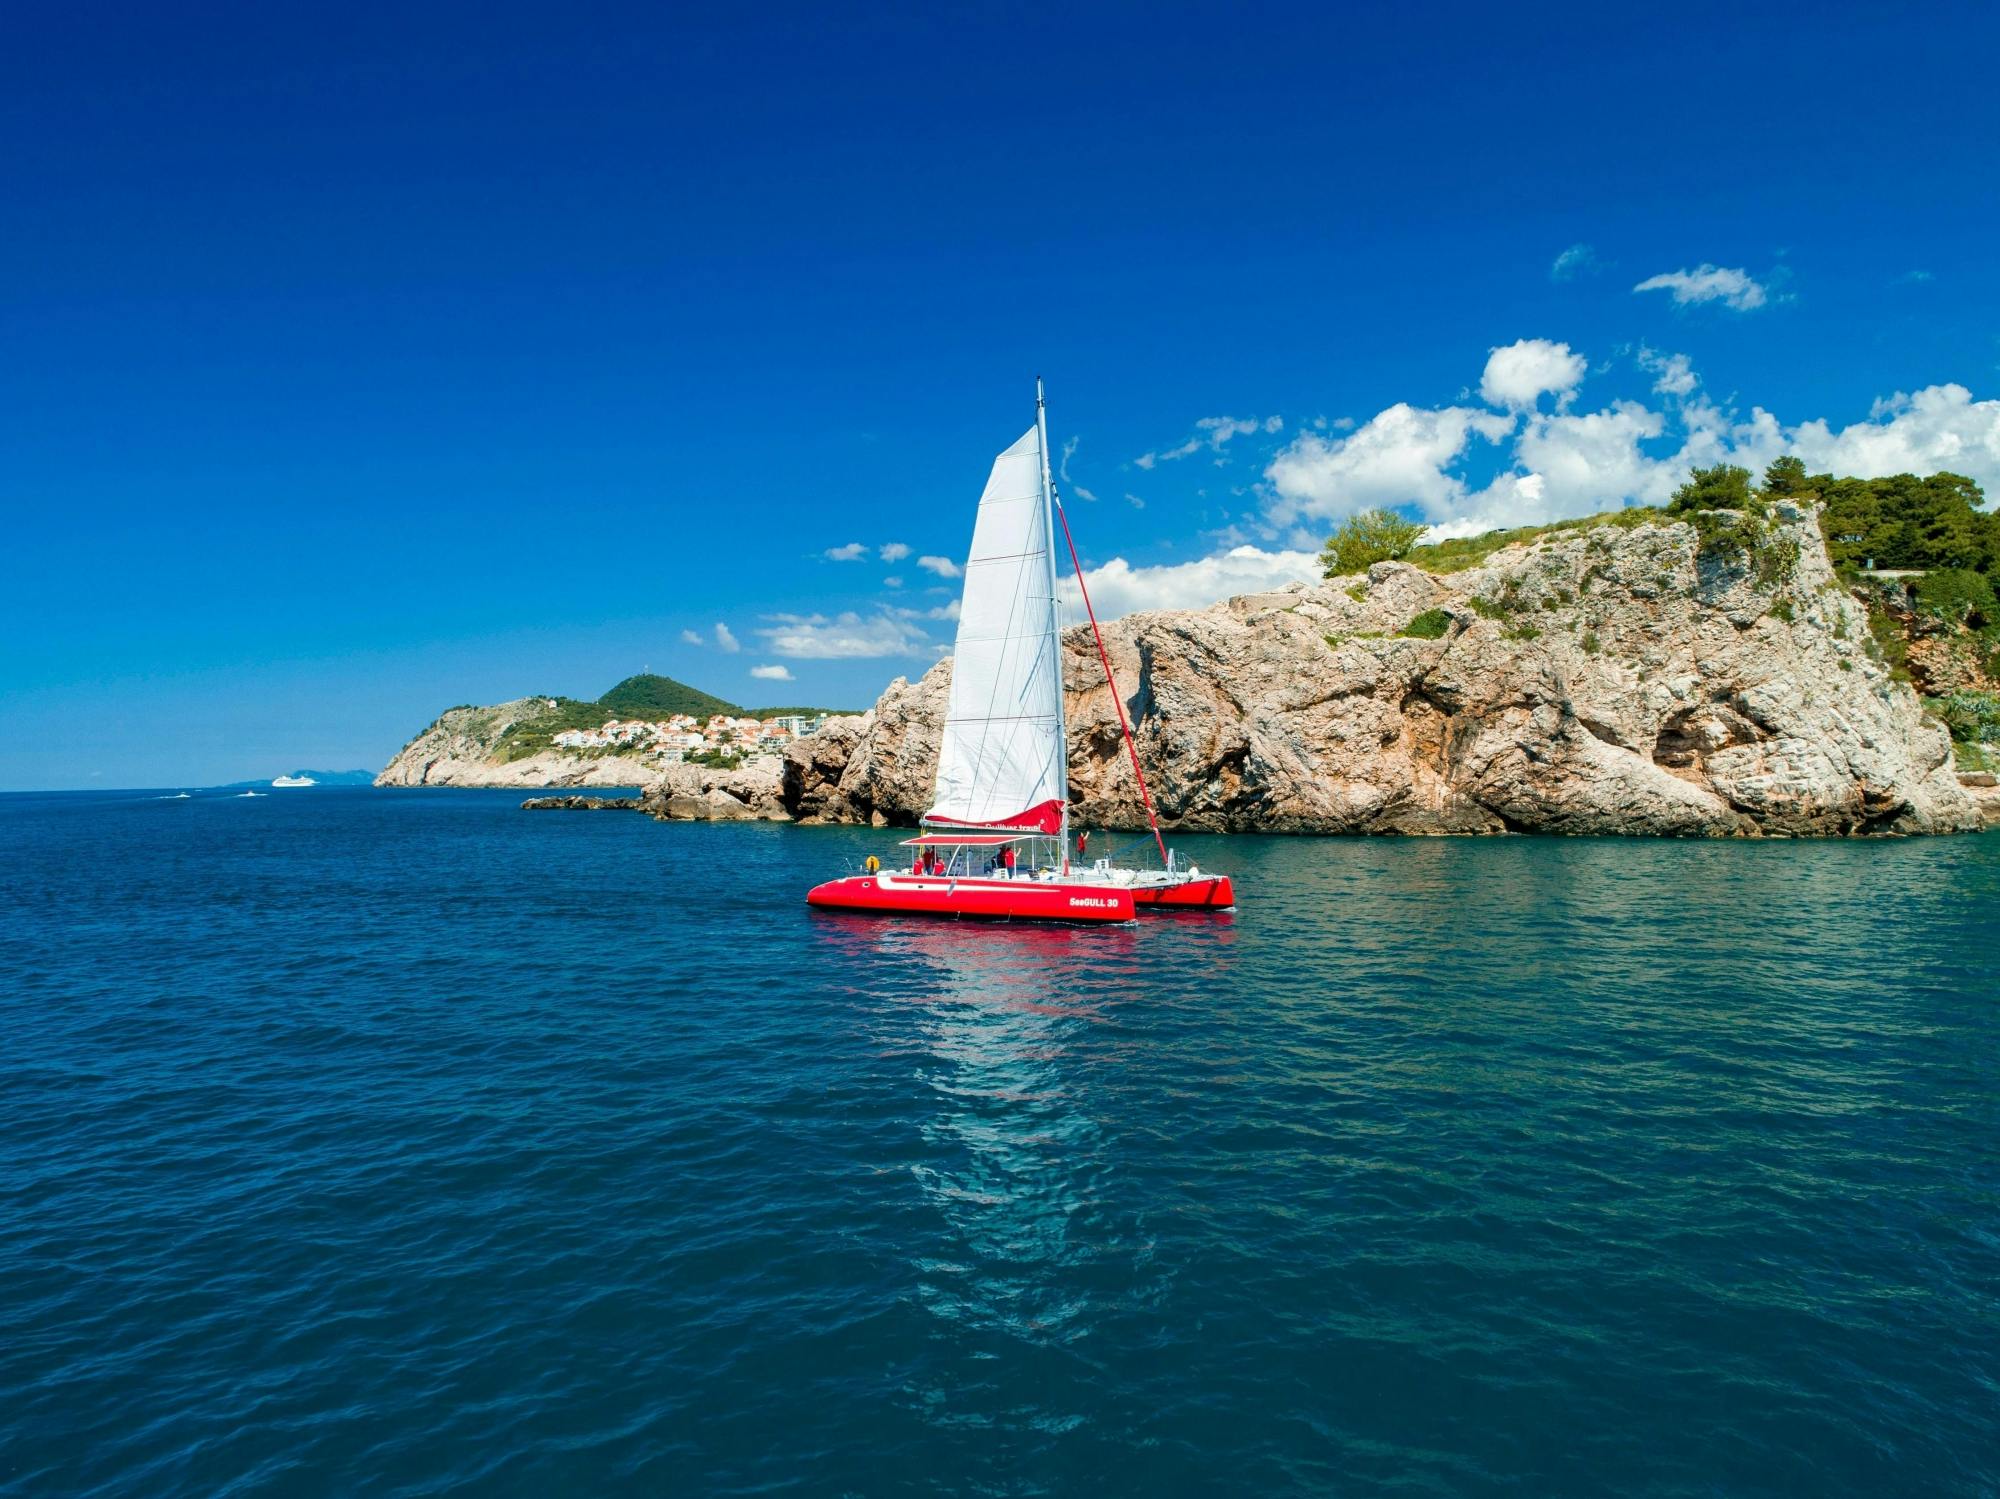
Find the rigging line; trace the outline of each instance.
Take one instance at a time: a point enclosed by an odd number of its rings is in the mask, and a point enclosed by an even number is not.
[[[1164,866],[1167,853],[1133,738],[1122,697],[1118,690],[1101,632],[1090,601],[1080,562],[1067,521],[1066,511],[1057,499],[1055,507],[1074,566],[1079,586],[1108,685],[1112,690],[1114,704],[1152,832]]]
[[[1037,549],[1010,554],[996,554],[978,557],[968,557],[966,567],[986,565],[998,562],[1018,560],[1045,556],[1045,550]]]

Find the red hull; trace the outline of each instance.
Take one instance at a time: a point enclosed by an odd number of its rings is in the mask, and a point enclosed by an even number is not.
[[[1234,906],[1233,886],[1229,877],[1203,877],[1168,886],[1135,888],[1132,892],[1136,908],[1156,910],[1218,910]]]
[[[1126,890],[1056,881],[959,879],[900,875],[854,875],[824,883],[809,891],[808,904],[825,909],[968,918],[1099,923],[1133,921],[1135,914],[1133,894]]]

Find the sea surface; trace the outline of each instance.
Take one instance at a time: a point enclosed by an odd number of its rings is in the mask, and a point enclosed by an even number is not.
[[[2000,836],[1884,842],[1675,843],[1603,840],[1180,840],[1200,863],[1235,874],[1241,909],[1102,931],[906,922],[808,912],[802,893],[898,834],[518,811],[519,792],[316,790],[269,794],[0,796],[0,1493],[8,1496],[830,1494],[1994,1494],[2000,1468]]]

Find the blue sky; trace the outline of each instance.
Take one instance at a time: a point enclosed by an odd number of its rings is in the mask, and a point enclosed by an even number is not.
[[[1032,377],[1045,374],[1080,538],[1108,605],[1199,603],[1288,574],[1341,513],[1383,501],[1450,529],[1595,509],[1654,494],[1691,461],[1798,450],[1822,468],[1958,467],[2000,489],[2000,134],[1989,79],[2000,23],[1991,5],[1815,10],[1693,6],[1630,21],[1604,9],[1038,8],[959,19],[915,8],[839,18],[821,8],[743,16],[488,5],[386,12],[78,7],[12,15],[0,56],[0,519],[0,787],[198,784],[306,766],[378,765],[445,706],[551,690],[589,696],[647,665],[740,701],[860,704],[949,645],[951,581],[917,559],[960,557],[988,462],[1032,420]]]

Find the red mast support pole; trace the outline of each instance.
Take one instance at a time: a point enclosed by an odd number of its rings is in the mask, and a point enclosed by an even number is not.
[[[1122,697],[1118,690],[1100,628],[1091,605],[1080,562],[1068,524],[1065,510],[1057,499],[1055,508],[1062,527],[1107,682],[1113,693],[1114,703],[1146,813],[1165,868],[1168,857],[1129,723]]]

